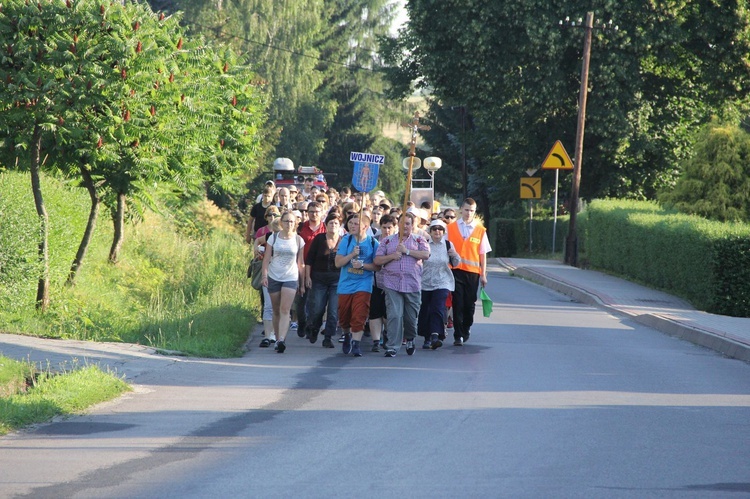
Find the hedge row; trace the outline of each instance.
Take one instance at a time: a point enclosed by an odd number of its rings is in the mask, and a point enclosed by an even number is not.
[[[586,213],[586,255],[592,266],[629,277],[686,298],[698,308],[717,314],[750,317],[750,225],[718,222],[665,210],[654,203],[622,200],[595,200],[590,204]]]

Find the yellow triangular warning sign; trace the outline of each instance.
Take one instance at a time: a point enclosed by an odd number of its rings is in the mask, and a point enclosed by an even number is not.
[[[573,170],[573,163],[561,142],[558,139],[555,143],[542,164],[541,169],[554,169]]]

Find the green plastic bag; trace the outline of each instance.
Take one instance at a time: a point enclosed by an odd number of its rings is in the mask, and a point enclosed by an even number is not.
[[[480,298],[482,302],[483,313],[484,317],[489,318],[491,314],[493,306],[493,302],[492,301],[485,291],[484,287],[482,287],[480,293]]]

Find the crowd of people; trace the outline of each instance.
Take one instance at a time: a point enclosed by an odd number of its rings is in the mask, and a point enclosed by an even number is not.
[[[254,258],[262,260],[262,286],[261,293],[263,332],[260,348],[274,347],[276,352],[283,353],[287,347],[287,334],[290,330],[314,344],[321,335],[323,348],[334,348],[338,340],[345,355],[362,356],[364,351],[384,352],[386,357],[395,357],[403,346],[408,355],[413,355],[420,336],[423,349],[434,350],[442,347],[452,329],[454,346],[461,347],[470,338],[479,287],[487,284],[487,255],[491,250],[485,228],[476,217],[477,205],[473,198],[466,198],[458,209],[447,208],[435,213],[429,205],[418,207],[409,202],[406,212],[391,203],[381,190],[372,194],[351,192],[349,188],[321,190],[315,186],[312,178],[306,178],[302,189],[295,186],[277,188],[270,180],[250,210],[246,234],[247,243],[252,244]]]

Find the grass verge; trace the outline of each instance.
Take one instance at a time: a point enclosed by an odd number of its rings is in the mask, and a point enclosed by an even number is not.
[[[226,215],[204,199],[172,209],[165,206],[158,213],[147,211],[126,225],[124,245],[117,265],[109,263],[107,259],[112,236],[112,225],[106,209],[102,208],[92,243],[74,286],[65,286],[65,280],[85,226],[88,202],[84,191],[54,177],[43,176],[43,188],[50,220],[50,253],[51,307],[42,314],[34,308],[37,280],[40,273],[37,254],[39,222],[30,193],[27,174],[0,171],[0,272],[0,331],[4,332],[54,338],[143,344],[159,349],[206,357],[239,357],[259,312],[259,294],[251,288],[246,277],[250,250]]]
[[[131,389],[127,383],[112,373],[103,371],[96,366],[75,367],[62,373],[53,373],[49,370],[40,372],[30,363],[17,361],[4,357],[0,357],[0,435],[37,423],[48,421],[58,415],[76,414],[95,404],[113,399]]]

